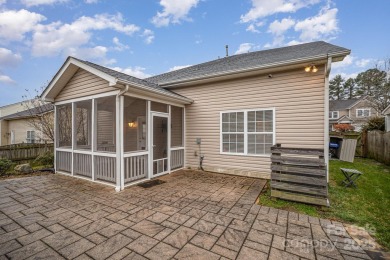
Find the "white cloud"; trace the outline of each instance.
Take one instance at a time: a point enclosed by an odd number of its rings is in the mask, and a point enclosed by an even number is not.
[[[179,66],[175,66],[171,68],[169,68],[169,72],[185,68],[193,65],[177,65]]]
[[[92,36],[92,31],[99,30],[109,29],[130,35],[139,30],[138,26],[131,24],[124,24],[124,20],[121,14],[113,15],[99,14],[92,17],[83,16],[70,24],[64,24],[60,22],[56,22],[46,25],[37,25],[34,32],[32,42],[32,54],[35,56],[52,56],[60,54],[62,52],[66,52],[73,48],[77,48],[86,44],[88,44]]]
[[[246,31],[249,31],[255,33],[260,33],[260,31],[256,29],[255,25],[254,24],[250,24],[246,29]]]
[[[327,6],[320,10],[320,11],[316,16],[310,17],[302,21],[298,21],[294,27],[295,31],[300,32],[300,36],[299,37],[301,41],[305,42],[317,40],[334,35],[339,31],[337,18],[336,18],[338,10],[336,7],[331,9]]]
[[[275,35],[280,35],[284,34],[287,30],[291,28],[295,25],[295,21],[293,19],[289,18],[285,18],[280,21],[276,20],[269,25],[269,30],[267,31]]]
[[[151,20],[154,25],[158,27],[168,26],[171,23],[180,23],[181,20],[191,20],[187,16],[191,9],[197,6],[200,0],[160,0],[160,4],[163,8],[163,12],[158,12]]]
[[[6,3],[6,0],[0,0],[0,5],[2,5]]]
[[[110,65],[116,63],[116,59],[109,59],[106,57],[107,51],[108,53],[108,48],[103,46],[94,46],[96,47],[88,48],[69,48],[63,53],[67,56],[73,56],[82,59],[94,61],[98,61],[103,64],[106,65]]]
[[[46,20],[46,18],[40,14],[21,9],[17,11],[11,10],[0,12],[0,40],[7,42],[14,41],[20,41],[24,39],[26,33],[31,31],[42,21]]]
[[[0,82],[10,85],[17,83],[11,78],[9,76],[0,74]]]
[[[44,5],[50,5],[60,3],[64,3],[70,1],[68,0],[21,0],[21,3],[29,7],[33,6]]]
[[[155,38],[154,33],[153,31],[149,29],[145,29],[143,33],[142,32],[142,37],[143,37],[146,39],[144,40],[146,44],[151,44],[153,42],[154,38]]]
[[[347,79],[352,78],[356,78],[356,76],[361,72],[348,73],[332,71],[330,77],[330,79],[332,79],[337,75],[341,75],[342,78]]]
[[[367,65],[369,65],[372,61],[372,59],[361,59],[356,61],[356,65],[359,67],[367,67]]]
[[[240,45],[238,49],[235,53],[235,54],[239,54],[246,53],[250,51],[254,48],[255,45],[251,43],[244,43],[240,44]]]
[[[333,63],[332,66],[333,69],[337,69],[347,67],[353,65],[355,58],[354,56],[350,55],[349,55],[345,57],[343,61]]]
[[[114,37],[112,41],[115,45],[114,49],[118,51],[122,51],[126,49],[129,49],[129,46],[121,43],[117,37]]]
[[[85,3],[89,4],[93,4],[98,3],[98,0],[84,0]]]
[[[116,67],[110,68],[119,72],[120,72],[136,77],[141,79],[146,78],[152,76],[149,74],[144,72],[146,69],[142,67],[137,66],[135,67],[130,67],[124,68]]]
[[[259,19],[278,13],[291,13],[295,12],[300,9],[320,2],[320,0],[271,0],[273,1],[267,0],[252,0],[252,6],[250,10],[244,15],[242,15],[240,20],[244,23],[257,21]]]
[[[15,54],[10,50],[5,48],[1,48],[0,46],[0,67],[8,67],[17,65],[20,61],[21,63],[22,58],[20,54]]]

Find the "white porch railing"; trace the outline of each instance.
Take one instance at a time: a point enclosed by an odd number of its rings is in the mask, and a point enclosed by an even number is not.
[[[184,148],[171,148],[171,170],[179,169],[184,167]]]
[[[95,166],[94,169],[95,179],[105,181],[109,182],[114,183],[116,182],[116,159],[115,155],[112,157],[100,156],[96,156],[95,154],[94,159]]]
[[[90,178],[92,178],[92,155],[88,154],[76,153],[74,153],[73,163],[74,165],[73,172],[74,174]]]
[[[131,155],[133,154],[125,154],[124,157],[124,180],[125,184],[144,178],[146,178],[148,174],[148,152],[144,152],[146,153]]]
[[[65,172],[70,174],[72,170],[72,152],[58,151],[56,151],[56,170],[59,171]]]

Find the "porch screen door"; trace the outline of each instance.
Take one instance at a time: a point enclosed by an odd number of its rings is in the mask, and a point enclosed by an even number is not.
[[[168,116],[162,115],[153,115],[153,138],[152,142],[153,158],[153,177],[163,174],[168,172]]]

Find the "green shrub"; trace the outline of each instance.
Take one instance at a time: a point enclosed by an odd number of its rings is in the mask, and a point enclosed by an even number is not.
[[[376,130],[385,131],[385,118],[383,117],[374,117],[370,119],[369,119],[365,125],[364,125],[362,129],[365,131],[371,131]]]
[[[3,175],[4,174],[9,170],[12,165],[12,161],[9,160],[4,158],[0,158],[0,175]]]
[[[35,159],[33,163],[34,165],[47,166],[53,166],[54,164],[54,154],[51,152],[47,152],[45,153],[40,155]]]

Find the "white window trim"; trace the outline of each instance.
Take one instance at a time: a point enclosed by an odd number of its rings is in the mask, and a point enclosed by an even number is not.
[[[371,115],[371,108],[359,108],[361,109],[356,109],[356,117],[362,118],[366,117],[370,117]],[[370,111],[369,112],[368,116],[364,116],[364,112],[363,113],[362,112],[363,116],[359,116],[358,113],[359,111],[365,111],[366,110]]]
[[[328,118],[331,119],[338,119],[339,117],[339,111],[330,111],[328,112],[332,115]],[[333,113],[337,113],[337,117],[333,117]]]
[[[245,109],[241,109],[233,110],[221,111],[220,114],[220,154],[225,155],[243,156],[264,157],[269,157],[272,155],[270,154],[249,154],[247,153],[248,141],[247,123],[248,123],[247,117],[247,113],[253,111],[261,111],[272,110],[273,112],[273,145],[277,144],[276,143],[276,123],[275,121],[276,117],[275,113],[276,111],[275,107],[270,107],[272,108],[267,108]],[[222,114],[225,113],[231,113],[234,112],[244,112],[244,133],[243,131],[244,137],[244,153],[239,153],[223,152],[223,145],[222,118]],[[271,133],[269,132],[255,132],[258,133]],[[240,134],[243,132],[237,132],[233,134]],[[227,134],[231,132],[226,132]]]
[[[36,131],[34,130],[27,130],[26,133],[26,143],[31,144],[35,144],[37,139],[36,138]],[[31,138],[31,132],[35,133],[34,134],[34,138]],[[30,139],[29,136],[29,131],[30,133]],[[35,142],[32,142],[33,141]]]

